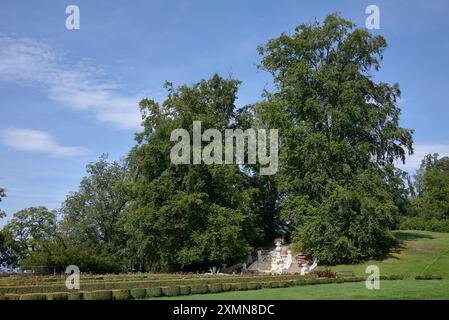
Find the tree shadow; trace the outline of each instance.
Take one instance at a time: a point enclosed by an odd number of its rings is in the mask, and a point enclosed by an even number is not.
[[[395,237],[400,241],[414,240],[423,239],[434,239],[434,237],[430,235],[417,233],[406,231],[398,231],[394,233]]]
[[[381,261],[387,259],[393,259],[400,260],[399,254],[406,248],[404,245],[404,241],[411,241],[421,239],[433,239],[434,237],[430,235],[417,233],[413,232],[403,231],[398,231],[394,233],[394,234],[398,241],[398,244],[394,247],[389,250],[389,252],[383,255],[373,258],[373,260],[377,261]]]

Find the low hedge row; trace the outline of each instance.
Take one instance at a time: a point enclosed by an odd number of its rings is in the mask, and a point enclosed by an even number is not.
[[[87,292],[77,292],[73,293],[61,292],[45,293],[7,294],[3,297],[8,300],[107,300],[117,300],[140,299],[148,297],[157,297],[164,296],[171,297],[181,295],[213,293],[228,291],[255,290],[265,288],[280,288],[299,285],[307,285],[364,281],[365,277],[347,277],[343,278],[300,278],[292,280],[285,280],[258,282],[246,282],[236,283],[232,282],[207,284],[196,284],[189,286],[185,285],[177,286],[153,287],[145,289],[140,288],[128,289],[98,290]]]
[[[82,290],[87,291],[109,290],[120,289],[129,289],[155,287],[167,287],[185,285],[192,286],[196,284],[209,284],[229,282],[241,283],[246,282],[257,282],[277,280],[293,280],[299,278],[312,278],[317,276],[311,275],[306,277],[297,275],[259,275],[251,276],[232,275],[228,276],[210,277],[206,276],[195,278],[182,279],[134,281],[130,281],[108,282],[104,281],[100,282],[81,283]],[[23,286],[10,287],[12,286],[0,287],[0,295],[11,293],[21,294],[28,293],[38,293],[61,292],[67,291],[65,284],[51,285]]]
[[[415,275],[415,280],[442,280],[442,276],[428,275],[417,275],[416,277]]]

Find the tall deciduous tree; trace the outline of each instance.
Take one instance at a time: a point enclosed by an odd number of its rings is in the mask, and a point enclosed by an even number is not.
[[[127,220],[127,229],[129,233],[128,247],[131,267],[144,270],[172,271],[181,268],[203,268],[227,262],[232,262],[246,256],[250,250],[250,243],[257,233],[257,228],[253,224],[251,208],[253,189],[248,187],[247,181],[237,165],[173,164],[170,159],[170,150],[174,143],[170,141],[171,132],[176,129],[186,129],[192,138],[192,121],[201,121],[202,129],[214,128],[222,131],[231,126],[235,118],[235,101],[239,82],[235,80],[226,80],[215,74],[210,80],[204,80],[191,86],[184,85],[177,88],[167,82],[168,98],[161,104],[144,98],[140,104],[142,110],[144,130],[136,136],[137,144],[130,154],[131,171],[135,178],[133,193],[135,197],[132,202]]]
[[[278,178],[282,216],[293,228],[293,238],[299,250],[305,250],[326,263],[351,262],[385,252],[393,242],[389,228],[394,222],[398,209],[388,189],[385,170],[387,165],[392,165],[397,158],[404,161],[407,151],[412,151],[412,131],[399,126],[400,110],[396,104],[400,95],[399,85],[373,81],[372,72],[379,69],[386,43],[384,37],[371,35],[367,30],[355,28],[353,23],[334,14],[327,16],[323,23],[300,24],[291,35],[283,34],[258,48],[262,58],[261,67],[274,75],[275,89],[273,93],[265,93],[266,101],[255,106],[256,112],[265,122],[280,130],[280,173]]]

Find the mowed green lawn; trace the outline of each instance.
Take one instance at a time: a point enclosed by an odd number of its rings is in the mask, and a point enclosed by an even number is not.
[[[284,288],[268,289],[245,291],[236,291],[220,293],[172,297],[156,298],[154,299],[197,300],[266,300],[270,299],[293,300],[307,300],[344,299],[342,300],[355,299],[445,299],[449,299],[449,280],[427,280],[423,281],[409,280],[391,280],[387,281],[380,281],[380,290],[368,290],[365,286],[365,282],[335,284],[309,285]]]
[[[341,265],[330,267],[332,271],[345,270],[353,270],[357,276],[363,276],[367,274],[365,272],[368,265],[377,265],[380,269],[381,275],[388,275],[399,274],[404,275],[405,279],[413,279],[417,275],[437,275],[441,276],[445,279],[449,280],[449,233],[441,233],[422,231],[394,231],[395,235],[400,241],[400,245],[396,248],[392,249],[387,256],[376,260],[370,260],[360,264],[354,265]]]
[[[400,241],[400,245],[392,250],[387,256],[355,265],[341,265],[330,267],[333,271],[342,270],[349,270],[360,276],[366,276],[365,270],[368,265],[378,265],[381,275],[404,275],[405,280],[381,281],[379,290],[368,290],[364,282],[354,283],[330,284],[299,286],[284,288],[256,290],[252,291],[237,291],[212,294],[183,296],[168,298],[157,298],[161,299],[197,300],[210,299],[247,299],[251,300],[264,299],[285,299],[289,300],[300,299],[449,299],[449,233],[440,233],[421,231],[395,231],[395,235]],[[414,280],[415,275],[437,275],[442,276],[444,280]]]

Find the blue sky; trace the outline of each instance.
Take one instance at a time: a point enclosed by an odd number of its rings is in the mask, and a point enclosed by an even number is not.
[[[138,102],[143,96],[162,100],[166,94],[162,87],[165,80],[179,84],[195,82],[216,72],[224,76],[231,75],[243,82],[239,92],[239,105],[257,101],[264,86],[270,83],[270,76],[256,68],[259,58],[255,48],[284,31],[289,33],[296,25],[337,12],[364,28],[366,19],[365,8],[373,3],[380,8],[381,29],[373,31],[386,37],[389,47],[386,51],[381,71],[376,76],[377,81],[399,82],[403,95],[401,101],[403,126],[415,129],[415,155],[409,158],[404,168],[412,173],[425,153],[434,152],[449,156],[449,107],[449,4],[448,0],[342,1],[273,1],[239,0],[193,1],[57,0],[1,0],[0,18],[0,186],[5,188],[8,196],[0,205],[9,215],[25,207],[44,205],[52,209],[58,207],[68,193],[77,189],[88,162],[95,161],[103,153],[109,153],[111,160],[124,156],[134,144],[133,137],[139,126]],[[81,30],[67,30],[65,8],[73,3],[80,7]]]

